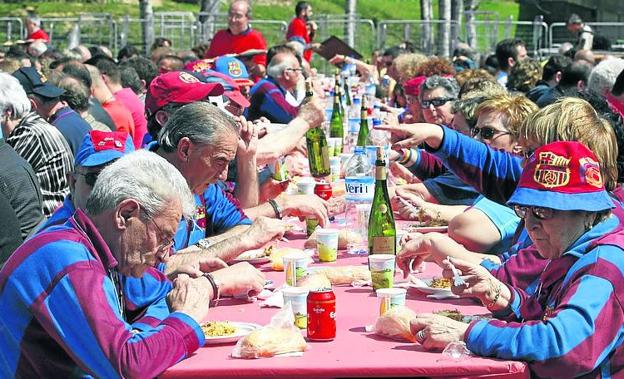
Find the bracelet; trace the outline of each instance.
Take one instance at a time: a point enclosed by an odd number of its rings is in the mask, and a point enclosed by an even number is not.
[[[499,300],[502,289],[502,285],[500,282],[495,290],[495,294],[494,297],[490,303],[486,305],[486,308],[489,309],[493,307],[497,302]]]
[[[411,149],[401,149],[403,156],[399,161],[400,164],[404,164],[408,162],[410,160],[411,156]]]
[[[220,298],[220,291],[219,286],[211,273],[204,273],[203,276],[207,278],[211,285],[213,292],[213,306],[217,306],[218,302]]]
[[[275,215],[277,219],[282,219],[282,210],[281,208],[274,199],[269,199],[268,202],[270,204],[274,211]]]

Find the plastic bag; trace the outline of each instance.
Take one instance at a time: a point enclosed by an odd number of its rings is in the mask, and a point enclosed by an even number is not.
[[[377,335],[401,341],[416,342],[416,337],[411,333],[410,324],[411,320],[417,315],[412,310],[404,306],[397,306],[393,307],[378,318],[374,326],[373,331]]]
[[[274,315],[268,325],[254,331],[238,341],[232,352],[231,357],[247,359],[264,358],[293,353],[300,355],[306,350],[307,345],[300,331],[294,324],[294,316],[290,301],[285,307]]]

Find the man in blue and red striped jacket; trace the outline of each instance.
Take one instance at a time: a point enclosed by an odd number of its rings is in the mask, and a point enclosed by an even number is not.
[[[142,151],[127,155],[101,171],[84,211],[79,210],[64,224],[50,227],[29,240],[14,253],[0,272],[0,307],[3,313],[0,323],[0,377],[66,377],[90,375],[97,377],[153,377],[193,352],[204,343],[204,337],[198,322],[208,314],[208,299],[216,297],[214,279],[206,277],[191,279],[186,276],[178,276],[167,299],[171,313],[153,328],[138,332],[129,324],[120,281],[122,276],[139,278],[155,265],[166,260],[171,249],[173,237],[183,214],[187,216],[193,211],[194,202],[185,180],[173,166],[154,154]]]

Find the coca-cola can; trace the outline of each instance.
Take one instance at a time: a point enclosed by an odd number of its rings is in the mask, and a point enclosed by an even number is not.
[[[308,313],[307,332],[308,339],[312,341],[332,341],[336,336],[336,298],[334,292],[330,289],[310,290],[307,299],[307,309]]]
[[[321,198],[326,201],[330,199],[332,195],[332,188],[330,183],[326,182],[322,181],[324,182],[317,182],[314,189],[314,193]]]

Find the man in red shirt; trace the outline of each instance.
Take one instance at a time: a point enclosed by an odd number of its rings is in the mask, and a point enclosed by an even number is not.
[[[303,56],[306,61],[310,62],[312,57],[312,51],[310,44],[313,38],[317,28],[316,23],[309,20],[313,14],[311,5],[305,1],[300,1],[296,4],[295,11],[295,18],[292,19],[288,27],[286,38],[289,41],[294,41],[302,44],[305,50]]]
[[[206,54],[206,58],[214,58],[222,55],[231,54],[238,54],[253,49],[266,50],[266,43],[264,38],[260,32],[249,27],[250,9],[249,2],[242,0],[237,0],[232,3],[229,9],[228,16],[228,29],[219,31],[214,35],[209,49]],[[266,68],[266,54],[253,55],[253,58],[243,61],[256,81],[264,76]]]
[[[44,30],[40,28],[41,24],[41,20],[37,15],[31,14],[26,17],[25,24],[26,22],[27,35],[26,40],[42,40],[49,44],[50,38],[48,34]]]

